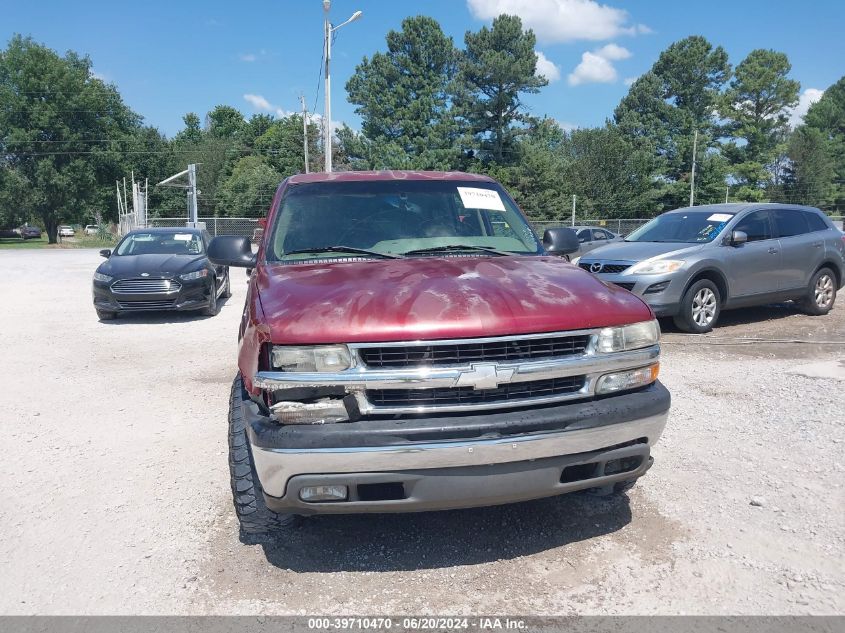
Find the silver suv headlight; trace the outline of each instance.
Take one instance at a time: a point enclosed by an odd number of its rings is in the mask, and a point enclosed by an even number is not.
[[[658,260],[647,260],[631,266],[626,272],[626,274],[636,275],[649,274],[665,274],[674,272],[680,269],[685,264],[684,260],[678,260],[660,259]]]
[[[348,348],[344,345],[326,345],[322,346],[273,346],[271,363],[275,369],[292,372],[332,372],[345,370],[351,367],[351,355]]]
[[[629,325],[605,328],[600,331],[598,336],[597,351],[601,353],[611,353],[638,349],[651,346],[659,342],[660,330],[657,320],[646,321]]]

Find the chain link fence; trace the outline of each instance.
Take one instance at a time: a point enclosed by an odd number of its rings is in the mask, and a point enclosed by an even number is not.
[[[204,223],[206,229],[212,236],[223,235],[232,235],[252,238],[254,230],[259,226],[257,218],[217,217],[199,217],[198,221]],[[149,218],[148,223],[148,227],[176,228],[186,226],[186,219],[182,217],[180,218]]]
[[[205,223],[207,229],[212,236],[223,235],[234,235],[252,238],[254,230],[258,227],[258,219],[254,218],[220,217],[200,217],[199,221]],[[649,219],[620,218],[612,219],[576,219],[575,226],[588,226],[601,227],[619,235],[625,236],[649,221]],[[571,226],[571,219],[551,221],[532,221],[531,225],[541,238],[546,228],[565,227]],[[147,224],[151,227],[184,227],[187,223],[183,216],[182,218],[150,218]],[[841,230],[845,216],[832,216],[833,223]]]

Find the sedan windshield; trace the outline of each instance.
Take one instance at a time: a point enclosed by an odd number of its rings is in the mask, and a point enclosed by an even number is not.
[[[625,242],[668,242],[691,243],[705,243],[713,240],[733,217],[733,213],[727,213],[708,211],[692,211],[680,213],[667,213],[659,216],[633,232],[626,237]]]
[[[177,255],[194,255],[203,253],[203,244],[199,234],[176,230],[169,232],[147,232],[131,233],[116,247],[115,255],[139,255],[154,254]]]
[[[286,192],[277,215],[267,254],[269,260],[290,260],[386,256],[418,257],[451,254],[461,251],[482,255],[538,254],[543,251],[527,222],[506,193],[496,183],[434,180],[327,182],[294,185]]]

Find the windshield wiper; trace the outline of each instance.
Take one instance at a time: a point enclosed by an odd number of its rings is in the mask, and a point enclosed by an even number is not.
[[[398,254],[384,253],[371,250],[339,245],[334,246],[318,247],[299,249],[285,252],[283,256],[296,254],[327,253],[348,253],[368,255],[380,258],[388,258],[392,259],[404,257]]]
[[[446,245],[410,250],[402,254],[407,257],[411,255],[444,252],[461,251],[479,251],[499,256],[512,256],[512,253],[482,246],[470,245]]]

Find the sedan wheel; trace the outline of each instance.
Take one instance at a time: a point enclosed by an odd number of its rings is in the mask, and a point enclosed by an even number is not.
[[[691,333],[705,333],[710,331],[716,323],[719,317],[721,306],[721,295],[715,283],[708,279],[699,279],[688,288],[681,301],[678,314],[673,318],[677,327],[683,331]]]
[[[812,315],[823,315],[829,312],[832,308],[836,299],[837,289],[837,284],[836,279],[832,271],[827,268],[821,268],[811,279],[805,299],[800,304],[806,312]]]
[[[832,304],[834,295],[834,286],[832,278],[826,274],[821,276],[820,276],[815,285],[815,304],[821,308],[827,308]]]

